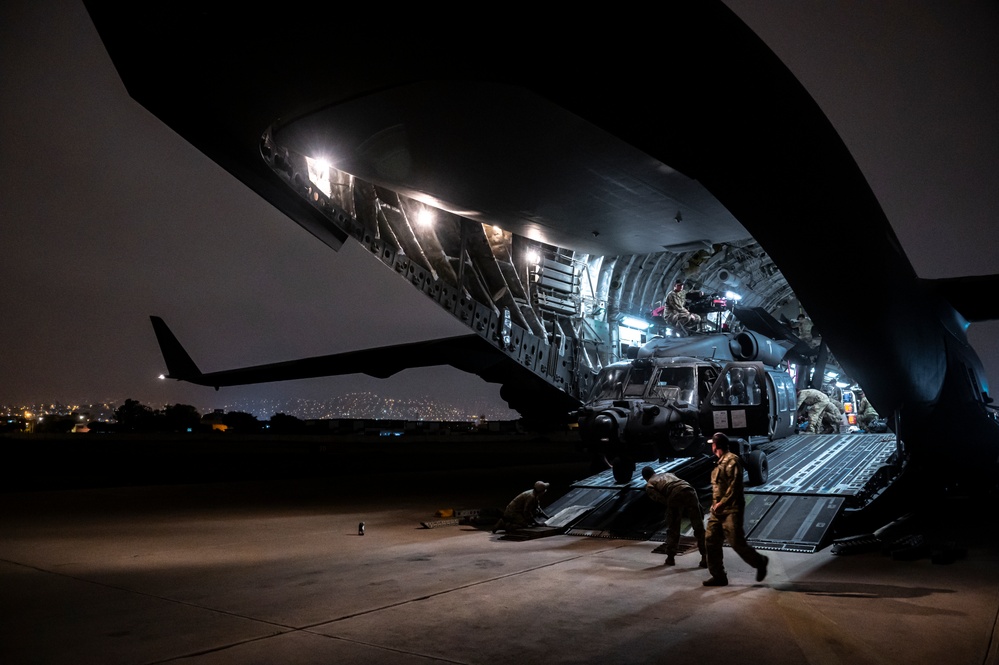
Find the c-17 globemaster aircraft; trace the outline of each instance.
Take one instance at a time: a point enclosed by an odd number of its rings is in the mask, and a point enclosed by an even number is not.
[[[163,323],[153,320],[173,377],[215,387],[358,371],[384,377],[408,367],[447,363],[502,385],[501,396],[528,421],[562,421],[588,398],[597,372],[659,334],[663,339],[677,332],[651,317],[677,279],[703,294],[739,296],[740,306],[791,319],[805,311],[822,340],[796,370],[797,388],[818,381],[828,351],[849,382],[861,385],[878,411],[887,417],[913,467],[931,467],[948,479],[973,473],[993,482],[999,450],[999,428],[981,363],[966,339],[968,323],[995,318],[995,304],[975,296],[999,282],[994,276],[932,281],[916,276],[878,202],[846,147],[812,98],[767,46],[720,1],[683,0],[658,8],[656,22],[600,13],[577,15],[570,30],[558,14],[524,16],[512,6],[470,26],[425,7],[400,7],[382,21],[358,5],[304,13],[275,11],[246,24],[228,10],[201,7],[191,13],[91,0],[85,4],[132,98],[333,250],[353,240],[469,327],[467,336],[209,374],[167,352],[179,347]],[[817,267],[837,261],[843,248],[809,241],[804,228],[832,228],[844,218],[865,228],[865,241],[851,246],[851,278],[870,291],[892,294],[860,324],[843,301],[840,285]],[[727,307],[704,316],[707,327],[739,326]]]

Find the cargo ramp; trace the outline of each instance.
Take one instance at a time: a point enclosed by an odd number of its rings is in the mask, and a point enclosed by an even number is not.
[[[883,434],[800,434],[776,441],[765,441],[753,446],[766,452],[769,464],[769,478],[765,484],[746,488],[747,505],[744,524],[749,542],[760,549],[805,552],[815,552],[829,544],[833,538],[850,534],[852,525],[863,521],[859,517],[872,507],[904,470],[905,457],[893,433]],[[573,483],[569,491],[545,508],[550,517],[546,524],[570,535],[660,541],[665,541],[664,509],[646,496],[640,469],[648,464],[660,472],[670,472],[692,483],[704,507],[710,503],[710,475],[715,459],[708,455],[638,463],[632,481],[624,485],[615,483],[611,469]],[[689,524],[683,524],[684,533],[689,535]]]

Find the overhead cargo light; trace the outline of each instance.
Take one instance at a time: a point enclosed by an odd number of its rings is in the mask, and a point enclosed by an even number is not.
[[[329,161],[321,158],[314,159],[306,156],[309,180],[329,198],[332,194],[332,189],[330,181],[330,171],[331,165]]]
[[[417,221],[418,225],[423,226],[430,226],[434,223],[435,215],[431,209],[427,208],[423,208],[419,213],[417,217]]]
[[[629,316],[624,316],[619,323],[624,326],[640,330],[646,330],[653,325],[644,320]]]

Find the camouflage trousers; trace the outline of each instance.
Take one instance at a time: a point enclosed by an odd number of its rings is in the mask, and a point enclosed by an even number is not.
[[[686,518],[690,521],[697,543],[698,549],[702,557],[706,556],[703,512],[695,490],[692,488],[673,495],[666,509],[666,530],[665,553],[670,556],[674,556],[678,550],[682,519]]]
[[[823,412],[826,407],[822,404],[815,404],[807,407],[808,427],[806,432],[817,433],[820,431],[820,426]]]
[[[708,519],[705,536],[708,570],[713,578],[727,578],[723,561],[723,544],[727,541],[730,546],[744,561],[755,569],[760,567],[764,560],[761,554],[746,541],[743,523],[743,511],[737,511],[722,515],[711,513]]]
[[[699,315],[688,312],[685,313],[668,310],[667,311],[664,316],[666,323],[672,325],[679,325],[686,326],[692,323],[697,323],[702,319]]]

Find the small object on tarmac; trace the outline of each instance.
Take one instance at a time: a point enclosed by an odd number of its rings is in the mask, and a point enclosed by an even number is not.
[[[358,526],[358,535],[361,536],[365,535],[365,524],[364,522],[360,522]]]

